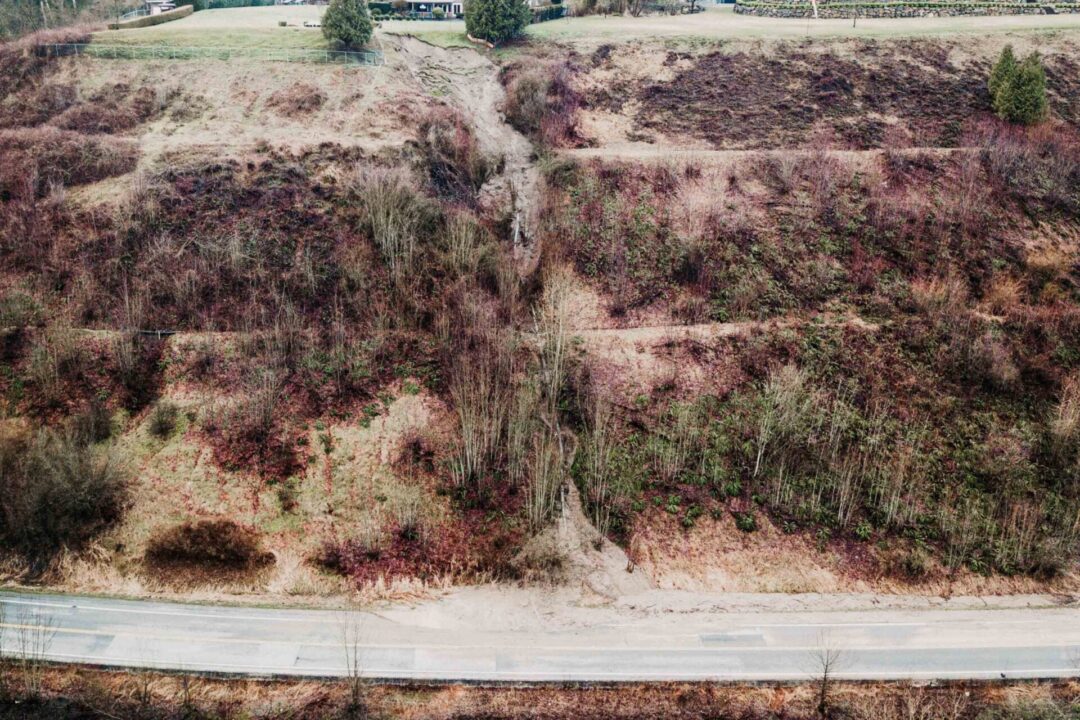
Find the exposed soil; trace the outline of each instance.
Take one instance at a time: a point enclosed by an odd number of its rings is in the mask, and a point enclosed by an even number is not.
[[[481,190],[481,203],[492,216],[508,218],[520,273],[527,276],[534,270],[539,259],[539,249],[537,245],[537,206],[539,173],[533,161],[534,149],[526,138],[505,121],[501,110],[505,97],[497,66],[485,56],[472,50],[440,48],[409,36],[392,36],[400,62],[432,96],[444,98],[468,117],[482,152],[502,160],[502,172]]]

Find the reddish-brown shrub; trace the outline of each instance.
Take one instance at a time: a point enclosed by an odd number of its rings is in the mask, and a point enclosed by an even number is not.
[[[134,142],[110,138],[88,137],[80,133],[43,127],[39,128],[0,131],[0,200],[5,201],[15,197],[24,198],[44,195],[55,182],[70,185],[83,184],[126,173],[134,169],[138,158],[138,148]]]
[[[256,386],[249,389],[244,398],[224,408],[211,410],[203,419],[203,426],[213,445],[215,461],[225,469],[251,472],[263,479],[282,480],[299,472],[304,463],[298,455],[295,433],[285,425],[281,404],[282,388],[273,378],[266,377]]]
[[[9,128],[25,126],[36,126],[65,111],[77,102],[76,86],[69,84],[56,84],[48,83],[34,89],[12,94],[0,106],[0,128]]]
[[[519,63],[512,64],[503,69],[500,77],[507,91],[504,112],[513,126],[540,144],[552,147],[576,146],[583,143],[577,132],[577,112],[583,101],[572,85],[572,70],[565,61],[541,61],[530,59]]]
[[[987,122],[978,127],[971,144],[981,147],[983,163],[989,171],[1013,197],[1020,201],[1028,212],[1051,211],[1063,212],[1075,216],[1080,215],[1080,134],[1072,127],[1047,122],[1030,128],[1002,122]]]
[[[422,121],[418,129],[418,138],[432,186],[437,194],[449,200],[470,204],[474,202],[478,191],[497,169],[497,163],[481,151],[471,130],[460,113],[445,106],[431,111]]]
[[[267,101],[267,107],[284,116],[289,118],[311,114],[321,108],[327,100],[326,94],[316,86],[305,83],[297,83],[289,87],[274,92]]]
[[[39,31],[12,42],[0,44],[0,98],[6,97],[10,93],[26,84],[34,81],[41,77],[46,67],[55,60],[55,56],[48,53],[45,46],[53,44],[89,43],[93,28],[83,26]]]
[[[226,519],[215,519],[188,522],[158,531],[149,540],[145,554],[146,559],[155,565],[192,565],[239,571],[259,569],[275,562],[273,554],[265,550],[260,536],[256,531]]]
[[[62,129],[92,134],[110,134],[128,130],[150,119],[160,111],[169,95],[163,94],[160,98],[154,89],[145,86],[134,91],[127,84],[119,83],[102,90],[85,102],[74,105],[53,120],[53,124]]]

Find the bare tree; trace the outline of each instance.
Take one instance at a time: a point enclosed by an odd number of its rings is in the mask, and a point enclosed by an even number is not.
[[[156,672],[151,668],[155,665],[153,648],[151,644],[144,639],[140,639],[137,643],[139,657],[142,667],[130,670],[129,674],[132,678],[135,696],[140,706],[146,708],[151,704],[153,697],[152,683]]]
[[[345,612],[342,617],[342,638],[345,655],[346,669],[349,691],[349,701],[347,712],[349,717],[358,719],[367,716],[363,693],[362,632],[362,618],[358,612]]]
[[[5,653],[4,643],[5,623],[5,606],[0,603],[0,702],[7,700],[9,691],[8,678],[8,670],[7,657]]]
[[[193,696],[193,680],[191,675],[183,671],[182,665],[179,678],[180,684],[180,705],[182,712],[185,717],[191,714],[195,708]]]
[[[21,672],[24,694],[31,698],[38,698],[41,693],[44,664],[56,630],[54,620],[35,610],[23,619],[18,625],[16,639],[16,662]]]
[[[587,407],[587,431],[583,442],[582,465],[586,491],[592,508],[592,519],[595,527],[601,534],[606,535],[611,527],[612,506],[617,492],[612,482],[613,473],[611,468],[615,445],[613,433],[611,432],[612,416],[610,405],[596,393],[590,393],[586,399]]]
[[[819,638],[818,646],[812,653],[814,675],[818,689],[817,694],[817,712],[822,719],[826,720],[832,716],[831,695],[832,685],[835,681],[835,676],[843,660],[842,652],[832,643],[830,637],[824,632]]]

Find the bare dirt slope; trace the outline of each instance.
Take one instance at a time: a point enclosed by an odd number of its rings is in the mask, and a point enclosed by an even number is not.
[[[408,36],[388,36],[384,43],[395,49],[394,61],[409,71],[431,96],[443,99],[465,112],[471,123],[482,150],[493,157],[501,157],[503,166],[502,173],[488,183],[482,191],[482,201],[493,208],[512,207],[515,250],[521,271],[526,275],[534,269],[538,256],[535,246],[537,218],[536,200],[538,193],[539,173],[534,163],[534,151],[530,141],[507,123],[501,109],[506,94],[498,78],[498,67],[487,57],[471,49],[442,48]]]

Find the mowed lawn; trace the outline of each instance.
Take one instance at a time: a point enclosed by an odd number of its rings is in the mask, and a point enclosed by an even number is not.
[[[304,28],[303,22],[320,20],[326,6],[272,6],[200,11],[180,20],[145,28],[103,31],[94,34],[94,42],[103,45],[140,45],[177,47],[248,48],[263,49],[290,48],[325,49],[330,47],[319,28]],[[387,21],[380,24],[379,31],[420,36],[431,43],[445,46],[469,46],[463,21]],[[287,23],[286,27],[279,26],[282,21]]]
[[[145,28],[102,31],[94,34],[94,43],[113,45],[156,45],[174,47],[297,48],[326,49],[328,44],[319,28],[306,28],[302,27],[304,20],[318,20],[326,8],[321,6],[273,6],[200,11],[179,20]],[[280,20],[289,23],[289,27],[279,27]]]
[[[1003,32],[1080,30],[1080,13],[1053,15],[876,19],[842,20],[777,19],[735,14],[729,6],[720,6],[696,15],[631,17],[622,16],[566,18],[530,26],[526,34],[533,39],[580,43],[634,41],[652,38],[675,40],[715,40],[749,38],[779,38],[867,36],[908,36]],[[99,32],[93,37],[98,44],[147,45],[182,47],[293,48],[325,49],[329,45],[318,28],[303,28],[303,21],[320,19],[325,6],[274,6],[201,11],[177,21],[147,28]],[[379,33],[409,34],[441,46],[468,46],[464,21],[394,21],[381,22]],[[378,45],[378,33],[372,44]]]

